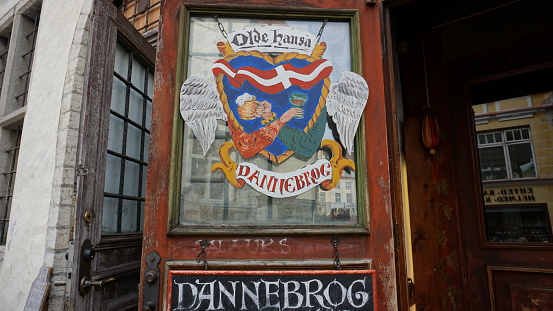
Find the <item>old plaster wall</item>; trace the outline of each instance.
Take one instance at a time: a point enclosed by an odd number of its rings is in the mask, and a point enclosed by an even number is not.
[[[71,212],[80,105],[82,98],[84,63],[86,56],[87,26],[92,0],[75,0],[69,1],[43,0],[39,28],[34,57],[16,179],[14,189],[9,229],[6,246],[2,251],[5,259],[0,264],[0,302],[11,310],[22,310],[32,283],[42,265],[54,268],[53,278],[62,280],[66,273],[65,251],[68,247],[70,238]],[[0,19],[8,19],[25,1],[0,1]],[[62,310],[64,289],[52,288],[50,304],[50,309]]]

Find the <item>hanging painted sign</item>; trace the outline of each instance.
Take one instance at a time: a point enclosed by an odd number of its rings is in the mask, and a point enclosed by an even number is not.
[[[214,141],[218,120],[227,120],[232,140],[222,144],[219,149],[221,162],[212,165],[212,171],[221,170],[233,186],[240,188],[247,184],[258,191],[272,197],[287,197],[296,196],[318,185],[327,190],[336,187],[345,168],[355,169],[355,162],[342,156],[342,145],[337,141],[323,138],[327,124],[328,116],[332,117],[343,146],[348,152],[352,152],[355,133],[368,98],[369,90],[366,82],[362,77],[352,72],[343,72],[339,82],[331,83],[329,76],[333,69],[332,62],[322,58],[327,44],[315,42],[318,38],[309,33],[292,28],[269,26],[250,26],[229,34],[227,43],[219,42],[217,46],[223,57],[215,62],[211,68],[217,83],[210,82],[202,75],[192,75],[182,85],[180,95],[180,109],[183,119],[199,141],[205,155]],[[294,171],[285,173],[266,171],[249,162],[236,163],[231,157],[231,152],[236,149],[245,160],[260,155],[279,165],[293,155],[309,160],[320,148],[327,148],[331,153],[329,160],[318,160]],[[276,57],[267,53],[279,53]]]
[[[247,310],[251,311],[266,310],[343,310],[354,311],[358,310],[371,311],[375,309],[374,270],[329,270],[317,271],[313,270],[299,271],[186,271],[170,270],[168,280],[168,288],[170,300],[170,311],[188,311],[225,310],[230,311]]]

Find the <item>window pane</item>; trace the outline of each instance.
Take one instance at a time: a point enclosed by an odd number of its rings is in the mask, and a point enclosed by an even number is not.
[[[146,110],[146,123],[145,125],[146,129],[150,130],[151,119],[152,109],[152,102],[148,100],[147,103]]]
[[[142,140],[142,131],[138,128],[133,125],[129,124],[127,128],[126,154],[126,155],[135,159],[140,159],[140,155],[142,150],[143,150],[141,142]]]
[[[140,178],[139,180],[139,175],[140,165],[136,163],[129,161],[125,161],[125,172],[124,185],[123,194],[130,196],[138,196],[139,184]]]
[[[131,89],[130,94],[130,99],[128,117],[133,121],[139,124],[142,124],[143,110],[143,101],[144,99],[142,95],[141,95],[136,91]]]
[[[115,193],[115,194],[119,193],[120,182],[121,168],[121,159],[110,154],[107,154],[106,159],[105,185],[104,191],[110,193]]]
[[[108,153],[106,157],[106,167],[104,192],[103,227],[103,233],[117,233],[140,232],[142,228],[140,217],[143,213],[143,204],[145,195],[146,177],[146,165],[140,161],[147,162],[147,158],[151,107],[151,99],[132,88],[134,87],[146,93],[148,86],[145,79],[146,72],[152,73],[152,69],[144,67],[136,58],[135,54],[131,53],[123,46],[118,43],[116,53],[116,60],[111,101],[111,108],[108,139]],[[132,72],[129,78],[129,59],[132,59]]]
[[[142,160],[145,162],[148,162],[148,155],[149,145],[150,135],[146,133],[144,139],[144,145],[143,149],[144,151]]]
[[[530,134],[528,129],[522,129],[522,139],[528,139],[530,138]]]
[[[110,113],[110,118],[108,134],[108,149],[122,154],[123,146],[124,121],[120,118]]]
[[[529,178],[536,177],[536,170],[532,150],[530,143],[522,143],[518,144],[513,144],[508,146],[512,175],[513,178]]]
[[[141,191],[141,197],[145,197],[146,192],[147,178],[147,171],[145,167],[142,167],[142,174]]]
[[[485,135],[480,134],[479,136],[478,134],[478,143],[479,145],[483,145],[486,144],[486,139]]]
[[[494,242],[510,242],[525,243],[529,242],[540,243],[547,243],[553,242],[552,238],[551,227],[548,220],[547,205],[545,204],[539,206],[527,205],[488,206],[485,211],[486,229],[488,240]]]
[[[114,198],[104,197],[103,213],[102,222],[102,233],[113,233],[117,232],[118,206],[118,199]]]
[[[495,147],[479,148],[479,153],[481,172],[482,180],[492,180],[507,179],[507,173],[505,157],[503,147],[499,146],[500,147]]]
[[[219,121],[215,141],[205,155],[201,146],[192,133],[188,125],[184,126],[183,141],[182,172],[180,195],[180,223],[185,225],[204,224],[256,224],[284,225],[289,224],[315,225],[340,221],[344,223],[358,223],[357,218],[342,215],[357,215],[356,197],[352,194],[352,203],[341,202],[337,207],[336,195],[341,196],[335,189],[325,190],[320,187],[315,187],[299,195],[287,198],[277,198],[258,192],[247,184],[240,188],[232,186],[221,171],[212,171],[212,165],[221,162],[219,148],[226,142],[233,142],[226,122]],[[217,42],[223,39],[215,21],[210,17],[191,17],[190,44],[188,52],[188,76],[201,73],[210,81],[215,82],[211,70],[213,63],[221,58],[220,53],[216,48]],[[332,63],[333,69],[330,79],[333,83],[338,82],[343,71],[351,70],[351,49],[349,22],[328,22],[320,40],[328,45],[323,57]],[[298,170],[310,163],[329,158],[328,152],[324,150],[315,151],[311,157],[304,157],[294,154],[279,164],[259,154],[245,158],[235,149],[231,149],[229,158],[236,163],[250,163],[265,171],[284,174]],[[322,21],[298,21],[218,18],[229,33],[250,25],[272,25],[287,26],[309,32],[315,36],[321,27]],[[289,105],[289,97],[282,98],[282,103],[272,101],[272,113],[281,105]],[[355,172],[345,170],[344,174],[348,174],[352,189],[356,188]],[[330,126],[325,125],[325,137],[336,140]],[[264,183],[263,177],[251,176],[257,183]],[[344,212],[337,219],[338,208]],[[260,102],[263,95],[258,94]]]
[[[115,72],[126,78],[128,75],[128,70],[129,58],[130,56],[128,51],[120,45],[118,44],[117,43],[116,50],[115,64],[114,68]]]
[[[120,80],[116,77],[114,77],[112,85],[112,86],[111,109],[122,115],[126,114],[125,113],[125,108],[126,90],[127,88],[125,84]]]
[[[129,200],[122,200],[121,228],[120,232],[135,232],[139,231],[137,228],[137,219],[139,212],[140,202]]]
[[[132,73],[131,80],[132,84],[140,90],[145,93],[147,90],[147,88],[145,88],[145,79],[146,71],[144,66],[135,58],[134,60],[133,58],[132,69]]]
[[[152,72],[149,72],[148,75],[148,81],[147,92],[146,94],[151,98],[153,98],[154,82],[154,76]]]
[[[480,164],[481,170],[484,208],[482,212],[487,241],[493,243],[553,243],[552,227],[553,205],[553,185],[549,180],[553,179],[553,150],[550,145],[553,140],[553,126],[548,120],[546,110],[533,112],[532,117],[525,117],[523,122],[518,118],[511,119],[502,117],[513,117],[506,112],[493,112],[487,114],[488,123],[478,124],[478,116],[475,117],[476,129],[486,131],[494,130],[506,138],[504,142],[498,142],[492,147],[479,147]],[[536,107],[553,99],[553,91],[535,94],[525,97],[534,102],[530,105]]]
[[[506,135],[507,141],[513,141],[514,139],[513,132],[511,131],[506,131]]]

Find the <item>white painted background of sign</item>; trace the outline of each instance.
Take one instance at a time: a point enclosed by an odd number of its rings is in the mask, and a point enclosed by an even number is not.
[[[295,52],[310,55],[317,41],[316,36],[308,32],[293,28],[280,26],[248,26],[244,28],[230,33],[227,37],[230,44],[234,51],[249,50],[255,50],[263,52]],[[286,38],[294,39],[298,43],[286,43]]]

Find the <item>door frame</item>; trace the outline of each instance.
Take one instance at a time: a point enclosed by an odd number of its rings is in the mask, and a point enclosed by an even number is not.
[[[107,142],[110,114],[110,110],[116,43],[120,39],[153,68],[156,53],[152,47],[125,18],[110,0],[94,0],[91,13],[86,65],[84,78],[83,99],[79,128],[79,140],[77,153],[76,196],[73,249],[71,258],[72,274],[69,286],[70,302],[71,309],[92,309],[94,304],[93,297],[94,289],[85,292],[80,288],[83,277],[95,274],[92,280],[106,280],[112,275],[139,275],[139,257],[132,265],[116,267],[98,274],[97,259],[85,260],[82,255],[85,248],[92,249],[97,254],[103,251],[119,250],[125,247],[140,247],[142,243],[142,234],[123,234],[108,238],[102,238],[102,213]]]
[[[519,86],[529,82],[519,78],[526,74],[535,75],[541,70],[553,71],[553,62],[549,61],[543,62],[538,58],[527,56],[529,64],[518,68],[492,68],[491,73],[471,78],[471,74],[466,72],[458,75],[459,79],[454,79],[463,86],[465,105],[457,105],[451,110],[464,117],[455,120],[454,124],[457,129],[468,129],[468,134],[465,130],[454,133],[454,140],[466,143],[470,152],[469,157],[457,157],[458,165],[456,171],[457,179],[471,181],[466,183],[459,182],[459,193],[469,193],[469,195],[459,196],[459,204],[470,208],[460,210],[461,229],[467,285],[467,295],[476,299],[468,300],[473,309],[485,304],[492,310],[497,309],[494,294],[494,284],[493,275],[494,271],[529,273],[553,273],[553,257],[551,253],[553,247],[551,243],[545,245],[496,242],[490,242],[486,240],[485,222],[484,215],[485,206],[482,193],[484,186],[481,180],[480,166],[478,157],[477,134],[472,107],[474,100],[470,89],[476,85],[484,85],[488,83],[495,83],[511,79],[520,80],[518,86],[511,85],[502,91],[493,90],[493,97],[497,97],[500,93],[509,98],[513,92],[522,92],[521,89],[528,90],[528,95],[535,91],[535,86]],[[529,266],[527,259],[531,257],[535,260]],[[477,213],[475,222],[474,212]],[[459,169],[468,167],[472,169]]]
[[[364,118],[365,132],[372,134],[371,148],[366,148],[367,188],[370,226],[372,235],[350,237],[363,245],[373,259],[373,268],[377,270],[377,282],[381,295],[377,301],[380,310],[405,309],[407,281],[405,273],[396,268],[405,265],[405,260],[397,255],[404,247],[401,220],[401,195],[392,190],[400,189],[398,144],[397,125],[395,121],[395,104],[392,100],[392,67],[390,55],[384,52],[386,43],[381,36],[384,32],[388,38],[391,34],[383,30],[389,25],[381,19],[383,2],[369,3],[358,1],[345,3],[341,1],[327,1],[324,6],[332,9],[322,9],[317,1],[305,1],[301,6],[295,1],[256,1],[254,6],[244,2],[234,5],[232,1],[221,0],[219,4],[200,4],[189,1],[166,1],[162,7],[159,46],[156,68],[156,96],[154,103],[146,209],[141,284],[148,277],[147,272],[159,269],[161,279],[165,278],[172,258],[184,264],[199,265],[193,260],[201,250],[197,236],[166,236],[171,227],[167,215],[170,204],[168,177],[171,173],[167,164],[172,161],[172,139],[181,139],[173,133],[174,124],[181,121],[174,113],[171,103],[178,102],[180,85],[177,70],[169,60],[175,60],[182,54],[178,48],[178,34],[175,30],[184,26],[178,15],[187,7],[199,7],[217,10],[236,11],[251,10],[287,12],[294,14],[305,12],[313,14],[331,14],[333,9],[349,9],[358,10],[360,27],[361,48],[365,57],[361,69],[371,88],[366,114],[380,118]],[[154,297],[153,305],[163,306],[163,295],[150,295],[143,288],[140,305],[150,302],[144,296]],[[329,235],[319,235],[311,240],[322,245],[329,245]],[[151,268],[148,260],[156,261],[156,254],[161,256],[160,263]],[[178,246],[167,246],[167,239],[178,242]],[[285,268],[294,258],[282,262]],[[294,236],[300,242],[308,237]],[[276,231],[267,237],[281,236]],[[217,259],[211,259],[210,266]],[[381,59],[386,55],[386,63]],[[323,256],[322,252],[316,256]]]

